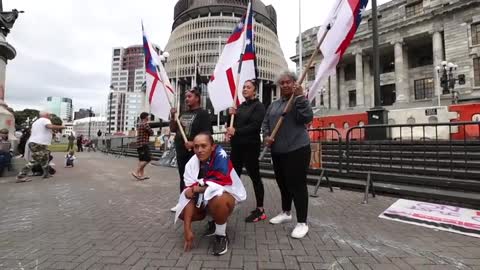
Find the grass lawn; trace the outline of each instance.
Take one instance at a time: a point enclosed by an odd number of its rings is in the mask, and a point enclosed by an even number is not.
[[[68,144],[53,144],[48,147],[48,149],[52,152],[66,152],[67,146],[68,148]]]

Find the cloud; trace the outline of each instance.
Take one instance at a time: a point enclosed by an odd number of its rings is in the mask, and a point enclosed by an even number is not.
[[[118,0],[4,0],[4,11],[15,8],[26,12],[19,17],[7,39],[17,50],[17,57],[8,63],[6,79],[6,102],[15,109],[34,108],[42,105],[47,96],[72,97],[75,110],[92,106],[97,112],[106,105],[110,81],[111,55],[113,47],[141,44],[142,40],[140,22],[143,20],[151,40],[163,48],[168,41],[173,21],[173,11],[177,0],[144,0],[138,1]],[[295,40],[298,34],[298,1],[276,0],[264,0],[265,5],[272,4],[277,11],[278,33],[284,54],[291,68],[295,65],[288,59],[295,54],[296,48]],[[322,8],[318,8],[319,0],[302,0],[302,30],[321,24],[334,0],[321,0]],[[383,3],[389,0],[382,0],[378,3]]]

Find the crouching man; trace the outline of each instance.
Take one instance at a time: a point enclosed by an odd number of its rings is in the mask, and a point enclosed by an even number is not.
[[[185,185],[186,187],[180,195],[177,209],[175,217],[175,223],[179,217],[184,221],[184,236],[185,242],[184,247],[185,251],[189,251],[192,247],[194,236],[192,229],[192,222],[202,220],[206,217],[207,213],[212,217],[215,225],[215,241],[213,249],[213,254],[217,256],[225,254],[228,249],[228,239],[226,233],[226,227],[227,221],[235,206],[236,202],[244,201],[246,198],[246,191],[240,179],[234,170],[227,154],[221,146],[214,144],[213,137],[208,133],[200,133],[194,139],[194,150],[195,154],[186,165],[184,176]]]

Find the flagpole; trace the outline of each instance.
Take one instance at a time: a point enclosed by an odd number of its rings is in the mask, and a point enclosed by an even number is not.
[[[179,94],[178,85],[178,77],[179,61],[177,57],[176,62],[175,80],[175,93],[174,100],[175,106],[176,108],[178,103],[179,105],[179,101],[178,92]]]
[[[327,34],[330,31],[331,27],[330,23],[327,27],[316,48],[312,54],[306,66],[297,82],[298,85],[301,85],[307,74],[308,70],[312,65],[320,49],[320,47],[324,40]],[[292,93],[284,109],[282,114],[278,120],[270,136],[270,138],[274,139],[280,128],[283,123],[286,113],[290,111],[290,109],[292,102],[294,98],[294,94]],[[269,147],[265,146],[259,158],[259,161],[263,159]]]
[[[220,59],[221,55],[222,51],[221,53],[221,37],[219,34],[218,39],[218,59]],[[220,115],[221,111],[217,112],[217,122],[218,130],[220,133]]]
[[[235,83],[236,81],[235,93],[232,107],[235,109],[237,108],[238,94],[240,83],[240,78],[243,60],[244,53],[246,48],[246,44],[248,27],[249,16],[250,17],[251,2],[250,1],[247,7],[247,11],[245,19],[245,22],[243,26],[245,30],[244,29],[244,34],[245,36],[242,42],[242,49],[239,60],[239,65],[237,74]],[[230,123],[230,127],[233,127],[235,117],[235,113],[231,115]],[[253,20],[252,22],[252,29],[253,27]],[[253,39],[252,41],[249,42],[253,42]]]
[[[194,83],[196,87],[199,87],[197,83],[197,68],[198,58],[198,54],[197,50],[195,50],[194,63],[194,82],[192,82],[192,86]]]
[[[297,0],[299,1],[299,8],[298,6],[299,14],[299,52],[299,73],[300,75],[303,71],[303,42],[302,38],[301,19],[301,0]]]
[[[175,108],[168,94],[166,85],[165,84],[163,76],[162,78],[162,73],[157,64],[156,66],[157,72],[159,76],[160,82],[162,83],[164,91],[168,101],[171,108]],[[183,138],[184,142],[188,142],[188,140],[185,134],[185,132],[178,117],[178,113],[176,113],[175,116],[175,120]]]

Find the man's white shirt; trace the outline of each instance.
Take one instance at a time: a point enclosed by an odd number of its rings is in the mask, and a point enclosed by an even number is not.
[[[29,139],[29,142],[31,142],[43,145],[49,145],[51,144],[52,136],[52,131],[45,126],[50,125],[52,125],[51,121],[47,118],[41,118],[37,119],[32,125],[31,131],[31,135]]]

